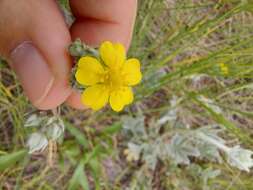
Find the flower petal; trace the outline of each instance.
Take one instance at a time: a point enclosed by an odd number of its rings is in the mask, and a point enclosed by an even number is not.
[[[111,68],[120,68],[123,64],[126,59],[126,51],[123,45],[119,43],[113,44],[111,42],[107,41],[105,42],[103,42],[99,49],[100,55],[102,59],[107,66]]]
[[[118,112],[122,110],[124,107],[124,106],[132,103],[134,98],[133,95],[132,89],[129,87],[121,87],[121,89],[120,90],[116,90],[112,92],[111,91],[110,98],[110,104],[113,110]]]
[[[87,56],[86,57],[82,57],[78,62],[78,67],[77,71],[75,75],[76,79],[80,84],[85,85],[92,85],[96,84],[101,81],[101,77],[103,76],[104,70],[102,66],[97,59]]]
[[[113,44],[116,54],[117,54],[116,61],[118,65],[122,66],[123,64],[126,60],[126,52],[125,48],[122,44],[118,43],[114,44]]]
[[[104,107],[108,101],[109,97],[109,88],[102,84],[99,84],[86,88],[82,95],[82,103],[87,106],[91,108],[96,111]]]
[[[134,59],[129,59],[124,63],[122,71],[124,76],[125,76],[124,81],[125,84],[128,85],[132,86],[137,84],[140,83],[140,82],[142,78],[142,74],[140,68],[140,63],[138,59],[136,59],[132,58]]]

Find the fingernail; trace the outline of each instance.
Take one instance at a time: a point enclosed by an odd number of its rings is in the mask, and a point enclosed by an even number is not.
[[[25,92],[25,93],[33,104],[38,104],[43,101],[46,97],[50,90],[54,82],[54,78],[52,73],[44,58],[31,42],[24,42],[13,50],[10,57],[12,62],[11,65],[18,77]]]

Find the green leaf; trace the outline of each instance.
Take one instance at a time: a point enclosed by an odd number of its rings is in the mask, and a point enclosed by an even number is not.
[[[96,157],[98,157],[103,153],[103,149],[101,145],[96,145],[92,150],[92,151],[85,155],[84,162],[84,164],[86,164],[90,162],[90,160]]]
[[[99,178],[100,180],[102,176],[103,178],[102,173],[102,164],[100,160],[96,157],[95,157],[91,159],[88,164],[92,172],[94,180],[94,183],[96,187],[96,189],[100,189],[100,187]]]
[[[109,135],[114,134],[118,132],[122,129],[122,125],[119,123],[114,123],[114,124],[108,127],[105,127],[102,131],[102,133],[107,134],[111,134]]]
[[[20,150],[20,151],[12,153],[6,155],[0,156],[0,171],[2,171],[12,166],[18,161],[22,160],[23,159],[26,154],[27,156],[27,150]]]
[[[77,167],[71,179],[70,178],[70,182],[69,185],[68,190],[72,190],[79,189],[79,186],[81,186],[83,190],[88,190],[90,189],[89,186],[88,182],[87,177],[84,170],[84,161],[81,161]]]
[[[73,135],[78,143],[84,147],[82,148],[86,148],[85,149],[89,147],[89,144],[86,138],[83,133],[84,132],[82,132],[77,128],[75,127],[71,124],[67,122],[64,122],[67,130]]]
[[[96,178],[99,176],[100,176],[101,172],[101,162],[97,159],[99,158],[95,157],[94,158],[90,160],[88,165],[92,168],[91,169],[93,172]]]
[[[64,146],[62,150],[62,154],[65,159],[67,157],[73,165],[76,165],[79,160],[77,158],[80,156],[81,152],[80,147],[76,142],[75,140],[71,140],[71,141],[69,140],[64,142]]]

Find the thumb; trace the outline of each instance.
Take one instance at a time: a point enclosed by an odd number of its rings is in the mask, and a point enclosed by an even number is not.
[[[18,40],[14,38],[10,44],[20,44],[10,53],[11,64],[15,72],[16,72],[26,94],[33,104],[40,109],[51,109],[56,107],[65,101],[72,91],[68,85],[68,75],[70,72],[70,60],[67,54],[67,47],[71,40],[67,27],[55,1],[47,0],[43,1],[29,1],[28,4],[25,0],[21,0],[17,5],[22,7],[22,18],[18,19],[23,25],[16,24],[10,28],[14,28],[19,25],[18,32],[23,34]],[[14,10],[13,13],[18,17],[20,11]],[[14,15],[11,19],[16,19]],[[10,21],[9,23],[14,23]]]

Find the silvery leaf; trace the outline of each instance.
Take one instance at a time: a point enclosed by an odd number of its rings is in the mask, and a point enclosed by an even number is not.
[[[148,155],[144,155],[143,160],[144,158],[146,165],[147,163],[148,168],[152,169],[150,170],[155,170],[156,166],[158,160],[156,156],[150,154]]]
[[[171,142],[167,147],[167,152],[168,156],[172,157],[174,160],[176,164],[190,164],[189,156],[199,157],[200,155],[200,153],[198,149],[184,136],[177,134],[172,137]]]
[[[139,116],[135,118],[133,117],[125,116],[125,118],[124,116],[122,120],[123,122],[123,129],[127,131],[129,131],[134,135],[138,135],[136,136],[140,135],[145,136],[146,134],[144,120],[144,116]]]
[[[37,151],[42,151],[47,147],[48,143],[48,141],[45,135],[37,132],[33,133],[32,133],[29,138],[27,142],[27,145],[29,149],[29,153],[31,154]]]
[[[43,118],[39,117],[35,114],[33,114],[30,116],[29,117],[26,121],[24,125],[24,127],[36,127],[40,125],[43,121]]]
[[[142,145],[143,151],[142,157],[149,169],[154,170],[155,170],[156,165],[158,161],[158,158],[161,158],[162,160],[162,154],[163,154],[161,150],[161,142],[159,142],[156,140],[155,142],[151,142],[148,144],[146,144],[146,143]]]
[[[213,140],[217,141],[221,144],[225,144],[227,142],[224,139],[219,136],[219,133],[224,132],[223,128],[216,125],[209,125],[211,126],[206,126],[198,129],[196,134],[197,136],[203,134],[208,137],[213,139]],[[206,139],[201,139],[204,140]]]
[[[63,135],[64,131],[64,127],[61,126],[61,125],[54,123],[53,125],[49,126],[47,130],[47,134],[49,138],[55,141],[60,137]]]
[[[213,144],[206,143],[203,141],[204,143],[199,144],[198,147],[199,150],[201,155],[201,158],[205,158],[211,161],[219,161],[217,162],[222,163],[222,158],[220,154],[219,149],[215,146],[211,145]]]
[[[132,154],[136,156],[137,157],[139,157],[142,150],[142,147],[141,146],[130,142],[129,144],[128,142],[128,148]]]
[[[47,128],[46,129],[47,135],[50,139],[55,140],[56,140],[61,136],[63,135],[65,128],[64,123],[59,117],[55,116],[49,118],[46,124]]]
[[[46,126],[53,125],[53,124],[58,122],[58,117],[54,116],[49,118],[48,119],[46,125]]]
[[[249,172],[251,167],[253,167],[253,159],[251,157],[253,153],[253,151],[246,149],[244,149],[239,146],[236,146],[232,148],[227,152],[228,160],[229,164],[233,166],[239,168],[237,169],[243,170]]]
[[[174,95],[170,102],[170,109],[157,121],[159,125],[162,125],[168,122],[175,122],[175,121],[177,118],[177,110],[176,106],[178,101],[178,98],[175,96]]]
[[[214,161],[216,160],[221,163],[222,162],[222,158],[219,151],[219,147],[224,146],[225,142],[225,140],[220,137],[219,138],[219,133],[224,131],[216,125],[214,125],[212,126],[202,127],[195,131],[194,136],[197,139],[199,139],[198,146],[202,158],[206,158],[212,161]]]
[[[174,109],[172,109],[169,111],[162,117],[158,120],[158,124],[161,125],[162,125],[170,121],[174,122],[176,120],[177,116],[176,110]]]

